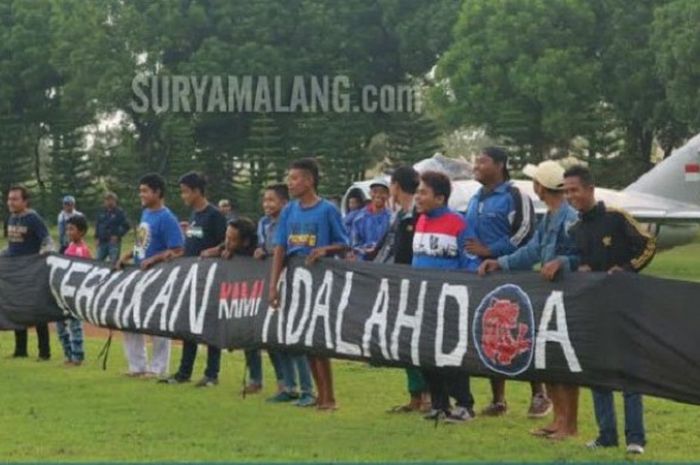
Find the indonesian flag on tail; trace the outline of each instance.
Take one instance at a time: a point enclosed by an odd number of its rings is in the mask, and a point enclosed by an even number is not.
[[[696,163],[691,164],[685,164],[685,180],[688,182],[700,182],[700,164]]]

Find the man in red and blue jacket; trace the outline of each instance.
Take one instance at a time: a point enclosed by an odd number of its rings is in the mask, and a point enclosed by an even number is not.
[[[429,171],[422,174],[415,198],[416,211],[420,214],[416,224],[413,242],[413,253],[412,266],[417,268],[454,270],[465,269],[473,272],[477,270],[479,265],[479,258],[468,258],[465,253],[465,246],[468,235],[467,226],[463,217],[446,207],[452,190],[450,180],[445,174]],[[474,401],[471,393],[469,376],[456,368],[434,368],[424,370],[423,374],[430,390],[432,409],[424,418],[430,420],[443,420],[453,423],[462,423],[474,418]],[[450,409],[450,396],[455,397],[456,409]]]

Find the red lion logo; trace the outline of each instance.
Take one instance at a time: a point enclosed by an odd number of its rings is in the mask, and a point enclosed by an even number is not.
[[[506,299],[493,298],[488,309],[484,313],[482,320],[482,344],[484,355],[493,362],[502,365],[509,365],[517,356],[530,350],[531,340],[526,337],[529,328],[527,324],[518,322],[520,308],[518,304]],[[517,337],[513,338],[513,331],[517,328]]]

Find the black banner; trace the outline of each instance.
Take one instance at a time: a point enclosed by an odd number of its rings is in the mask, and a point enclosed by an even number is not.
[[[241,257],[229,261],[205,259],[180,259],[143,272],[134,268],[117,272],[95,262],[56,255],[0,259],[0,324],[26,325],[57,320],[68,314],[100,326],[199,341],[225,348],[284,347],[336,357],[369,360],[382,365],[437,367],[460,367],[471,374],[625,389],[700,405],[700,348],[696,334],[700,318],[691,302],[700,302],[700,284],[628,274],[575,273],[555,283],[545,282],[537,273],[502,274],[481,278],[472,274],[326,259],[309,268],[296,258],[288,265],[281,284],[282,304],[277,312],[267,306],[269,263]]]

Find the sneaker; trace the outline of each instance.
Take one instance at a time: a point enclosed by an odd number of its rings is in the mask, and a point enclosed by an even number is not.
[[[180,377],[176,374],[170,376],[166,378],[159,379],[157,382],[160,384],[170,384],[174,385],[179,384],[183,384],[188,382],[191,380]]]
[[[445,422],[451,424],[463,424],[475,418],[475,415],[472,409],[470,409],[463,407],[457,407],[450,412],[446,417]]]
[[[504,402],[493,402],[483,410],[482,410],[481,414],[485,416],[501,416],[507,412],[507,404],[504,400]]]
[[[310,407],[315,406],[317,402],[316,397],[309,393],[303,393],[300,397],[295,403],[296,406],[301,407]]]
[[[600,439],[596,439],[587,443],[586,446],[589,449],[595,449],[612,447],[616,447],[618,445],[616,444],[605,444],[600,441]]]
[[[644,448],[641,444],[632,443],[627,445],[626,452],[629,454],[633,454],[640,455],[644,453]]]
[[[196,388],[208,387],[212,387],[218,385],[219,382],[217,378],[212,378],[205,376],[203,376],[195,385]]]
[[[552,404],[551,400],[542,394],[536,394],[532,397],[531,402],[527,416],[532,419],[541,418],[548,415],[552,410]]]
[[[267,402],[276,403],[282,403],[294,401],[300,398],[299,393],[293,392],[283,391],[267,399]]]
[[[447,413],[445,411],[436,409],[431,409],[428,413],[423,416],[423,419],[430,421],[434,421],[436,422],[444,419],[447,417]]]

